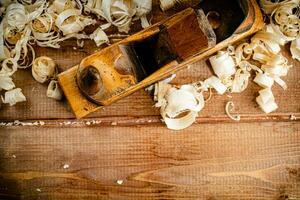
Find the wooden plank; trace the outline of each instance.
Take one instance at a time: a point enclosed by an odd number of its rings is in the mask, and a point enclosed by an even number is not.
[[[255,101],[259,87],[252,83],[249,86],[242,94],[233,94],[231,98],[214,94],[213,98],[206,104],[204,109],[201,111],[199,120],[204,121],[222,121],[226,119],[230,120],[226,117],[224,108],[227,101],[232,100],[234,101],[238,112],[248,119],[264,120],[266,118],[272,119],[274,117],[278,119],[286,118],[290,115],[300,115],[300,86],[299,82],[300,78],[300,72],[296,69],[300,67],[300,63],[291,59],[288,45],[283,52],[289,59],[289,61],[294,67],[289,71],[288,76],[283,78],[287,82],[288,88],[285,92],[276,85],[273,89],[279,109],[270,115],[264,115],[257,105]],[[30,69],[18,70],[14,77],[17,87],[21,87],[28,101],[11,107],[7,105],[2,105],[0,112],[0,122],[6,120],[14,120],[61,119],[73,119],[74,116],[66,100],[59,102],[46,97],[47,86],[38,83],[32,78]],[[98,111],[88,116],[90,119],[97,118],[131,117],[136,118],[152,116],[159,116],[159,110],[153,107],[154,103],[149,95],[145,91],[141,90],[132,95],[121,100],[112,105]],[[60,49],[56,49],[36,47],[37,56],[45,55],[54,59],[58,64],[60,72],[64,71],[79,63],[85,57],[99,50],[92,41],[85,41],[85,45],[83,49],[72,49],[77,43],[73,41],[66,41]],[[205,61],[199,61],[189,65],[189,69],[184,69],[178,72],[174,83],[178,84],[189,83],[195,81],[203,80],[212,74],[209,64]],[[174,10],[166,14],[160,11],[158,2],[154,0],[153,15],[153,23],[154,23],[165,17],[174,13]],[[133,25],[133,32],[141,29],[137,20]]]
[[[224,108],[227,101],[231,100],[234,101],[238,112],[243,115],[248,116],[256,115],[265,117],[268,116],[276,116],[296,114],[300,115],[300,86],[299,82],[300,78],[300,73],[297,69],[300,67],[300,63],[291,59],[287,46],[283,53],[289,58],[289,62],[293,65],[287,76],[283,78],[287,83],[288,89],[285,91],[275,84],[272,89],[279,107],[279,109],[270,115],[264,115],[255,102],[255,98],[260,87],[251,82],[247,90],[240,94],[233,94],[231,98],[225,95],[222,96],[214,94],[211,101],[207,102],[203,110],[200,114],[200,117],[208,118],[219,117],[226,117]],[[5,105],[1,108],[0,119],[5,120],[17,120],[52,119],[63,118],[67,119],[75,117],[66,101],[58,102],[46,97],[47,85],[42,85],[33,80],[30,70],[19,70],[15,77],[16,85],[22,88],[27,98],[27,102],[18,104],[12,107]],[[89,116],[90,118],[103,117],[126,116],[137,117],[159,115],[158,110],[152,106],[154,103],[149,95],[145,91],[141,90],[134,94],[119,101],[112,105]],[[181,84],[193,82],[198,80],[202,80],[210,76],[212,72],[207,62],[203,61],[199,61],[191,65],[189,69],[184,69],[177,73],[177,77],[173,82],[177,84]],[[80,57],[85,57],[84,53],[76,51],[69,47],[68,56],[63,56],[63,49],[53,50],[54,49],[45,50],[41,48],[38,52],[41,55],[48,55],[52,57],[59,63],[60,69],[67,66],[71,67],[76,62],[75,60],[79,61]],[[64,62],[68,64],[63,65]]]
[[[165,129],[162,135],[162,125],[154,125],[134,127],[90,127],[83,130],[81,125],[77,128],[60,128],[12,127],[0,130],[0,199],[22,199],[27,200],[41,199],[45,200],[50,199],[64,200],[69,199],[212,199],[238,200],[249,199],[300,199],[300,123],[277,123],[242,123],[237,126],[233,124],[200,124],[191,127],[179,133]],[[122,185],[117,185],[116,180],[124,180]],[[69,164],[69,168],[63,169],[65,164]]]

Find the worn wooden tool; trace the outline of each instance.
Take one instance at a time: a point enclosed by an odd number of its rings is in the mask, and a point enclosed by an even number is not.
[[[84,59],[80,64],[60,74],[58,79],[76,117],[80,118],[120,99],[169,75],[191,63],[204,58],[229,45],[257,31],[262,28],[263,24],[262,16],[259,8],[255,0],[229,0],[232,2],[215,0],[205,0],[199,6],[205,11],[189,8],[148,28],[143,30]],[[208,21],[204,13],[213,13],[219,13],[212,20]],[[214,20],[220,20],[219,26],[213,30],[210,24],[214,23]]]

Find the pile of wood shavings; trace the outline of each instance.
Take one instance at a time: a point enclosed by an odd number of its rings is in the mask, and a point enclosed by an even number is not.
[[[35,59],[35,52],[32,46],[34,44],[43,47],[60,48],[60,43],[65,40],[76,37],[78,46],[83,46],[83,39],[93,39],[98,47],[105,43],[109,44],[109,38],[103,31],[111,26],[116,26],[120,32],[129,32],[132,21],[140,19],[143,27],[150,26],[146,16],[152,9],[152,0],[141,1],[133,0],[107,0],[103,1],[95,0],[56,0],[49,2],[45,0],[40,0],[36,1],[32,0],[6,0],[1,2],[1,8],[0,13],[2,20],[0,26],[0,90],[6,90],[5,94],[1,98],[3,103],[14,105],[19,102],[26,101],[26,97],[23,94],[21,88],[17,88],[13,81],[12,76],[19,68],[26,68],[32,66]],[[57,82],[52,82],[49,86],[47,96],[56,99],[62,99],[57,90]],[[106,22],[98,27],[92,34],[88,35],[84,32],[85,27],[96,24],[98,19]],[[98,18],[93,20],[91,13]],[[39,80],[40,83],[45,80]]]
[[[270,24],[266,25],[264,29],[253,36],[249,43],[243,43],[237,46],[231,46],[211,57],[209,60],[216,76],[212,76],[205,80],[188,85],[190,89],[185,91],[186,94],[180,96],[171,94],[175,91],[182,91],[181,87],[172,85],[164,82],[156,83],[154,95],[154,99],[157,103],[155,105],[160,108],[161,115],[168,128],[175,130],[180,130],[186,128],[195,122],[198,112],[204,107],[203,96],[203,92],[207,91],[211,88],[215,89],[217,93],[222,95],[226,92],[235,93],[241,93],[247,88],[249,80],[251,76],[251,71],[255,72],[256,75],[253,81],[262,87],[256,99],[256,101],[260,107],[266,114],[275,111],[278,107],[271,89],[274,83],[278,84],[285,90],[287,86],[282,77],[286,76],[289,70],[292,66],[288,64],[288,59],[281,54],[281,47],[287,43],[291,42],[290,50],[293,58],[300,61],[300,11],[299,0],[287,0],[283,3],[279,2],[275,3],[268,0],[262,0],[259,2],[270,18]],[[229,101],[226,105],[225,110],[227,115],[233,120],[238,121],[241,119],[240,115],[230,113],[234,110],[233,102]],[[197,102],[202,102],[203,105],[196,109]]]

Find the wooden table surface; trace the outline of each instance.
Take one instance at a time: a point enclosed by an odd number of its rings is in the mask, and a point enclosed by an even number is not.
[[[300,198],[300,63],[291,59],[287,46],[283,51],[293,66],[285,80],[289,86],[285,92],[276,84],[273,89],[279,109],[267,116],[257,107],[255,100],[259,87],[252,82],[243,94],[225,95],[221,96],[214,93],[212,99],[208,102],[194,125],[182,131],[170,131],[161,123],[158,109],[154,108],[151,96],[142,90],[81,120],[75,120],[66,100],[59,102],[46,97],[46,85],[39,84],[32,78],[30,69],[18,71],[14,77],[17,86],[22,88],[27,100],[12,107],[4,105],[0,111],[0,148],[0,199],[23,199],[30,200],[39,199],[43,200],[90,199],[206,199],[214,200],[225,199],[288,199],[295,200]],[[86,42],[83,49],[73,49],[74,41],[63,43],[62,49],[36,48],[37,54],[51,57],[59,64],[59,70],[63,71],[79,63],[81,59],[98,49],[91,41]],[[177,73],[177,77],[173,82],[177,84],[188,83],[208,77],[213,73],[206,61],[200,61]],[[235,103],[237,111],[242,117],[241,122],[233,122],[225,114],[225,103],[230,100]],[[154,6],[153,22],[165,16]],[[36,125],[20,125],[15,120]],[[12,126],[2,125],[15,121]],[[292,115],[298,119],[292,121]]]

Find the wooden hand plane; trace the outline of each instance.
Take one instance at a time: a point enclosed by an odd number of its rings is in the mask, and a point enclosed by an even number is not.
[[[80,64],[58,75],[58,79],[62,89],[71,107],[77,118],[81,118],[99,109],[103,106],[109,105],[118,100],[138,90],[154,83],[185,67],[186,65],[204,58],[211,55],[227,46],[252,34],[259,30],[263,27],[263,21],[261,12],[255,0],[230,0],[226,1],[216,0],[205,0],[200,3],[199,9],[189,8],[151,26],[127,38],[83,59]],[[211,25],[216,20],[220,20],[219,26],[213,29]],[[209,13],[217,13],[217,15],[212,17]]]

